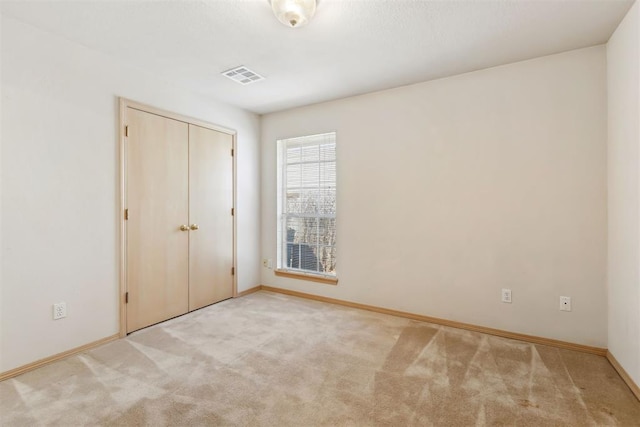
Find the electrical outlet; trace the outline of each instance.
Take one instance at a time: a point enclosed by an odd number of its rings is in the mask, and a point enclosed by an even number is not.
[[[274,268],[273,267],[272,259],[268,259],[267,262],[267,267],[270,269]]]
[[[272,259],[263,259],[262,261],[263,267],[271,269],[272,267]]]
[[[512,303],[512,293],[510,289],[504,289],[503,287],[501,295],[502,295],[501,301],[505,303]]]
[[[571,311],[571,298],[567,296],[560,296],[560,305],[559,309],[562,311]]]
[[[66,304],[65,302],[61,302],[59,303],[55,303],[53,306],[53,319],[56,320],[63,318],[67,316],[67,309]]]

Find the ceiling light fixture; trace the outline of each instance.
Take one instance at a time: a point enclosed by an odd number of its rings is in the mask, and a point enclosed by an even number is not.
[[[296,28],[306,25],[313,16],[316,10],[316,0],[271,0],[271,4],[273,12],[280,22],[289,27]]]

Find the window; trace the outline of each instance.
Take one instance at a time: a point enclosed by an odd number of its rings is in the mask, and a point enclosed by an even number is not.
[[[336,133],[328,133],[317,135],[278,140],[278,212],[279,216],[278,227],[278,268],[287,272],[319,275],[331,278],[336,276]]]

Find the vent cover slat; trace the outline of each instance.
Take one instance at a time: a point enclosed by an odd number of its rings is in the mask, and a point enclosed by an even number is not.
[[[222,74],[230,79],[243,85],[245,85],[263,80],[265,78],[243,66],[238,67],[222,72]]]

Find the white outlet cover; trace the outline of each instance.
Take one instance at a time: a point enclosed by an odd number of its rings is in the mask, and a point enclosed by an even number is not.
[[[562,311],[571,311],[571,298],[567,296],[560,296],[560,305],[559,309]]]
[[[512,303],[512,294],[510,289],[507,289],[503,288],[502,291],[501,296],[502,294],[501,300],[502,302],[507,303]]]
[[[55,303],[53,306],[53,319],[56,320],[63,318],[67,316],[67,312],[66,303],[62,302],[60,303]]]

